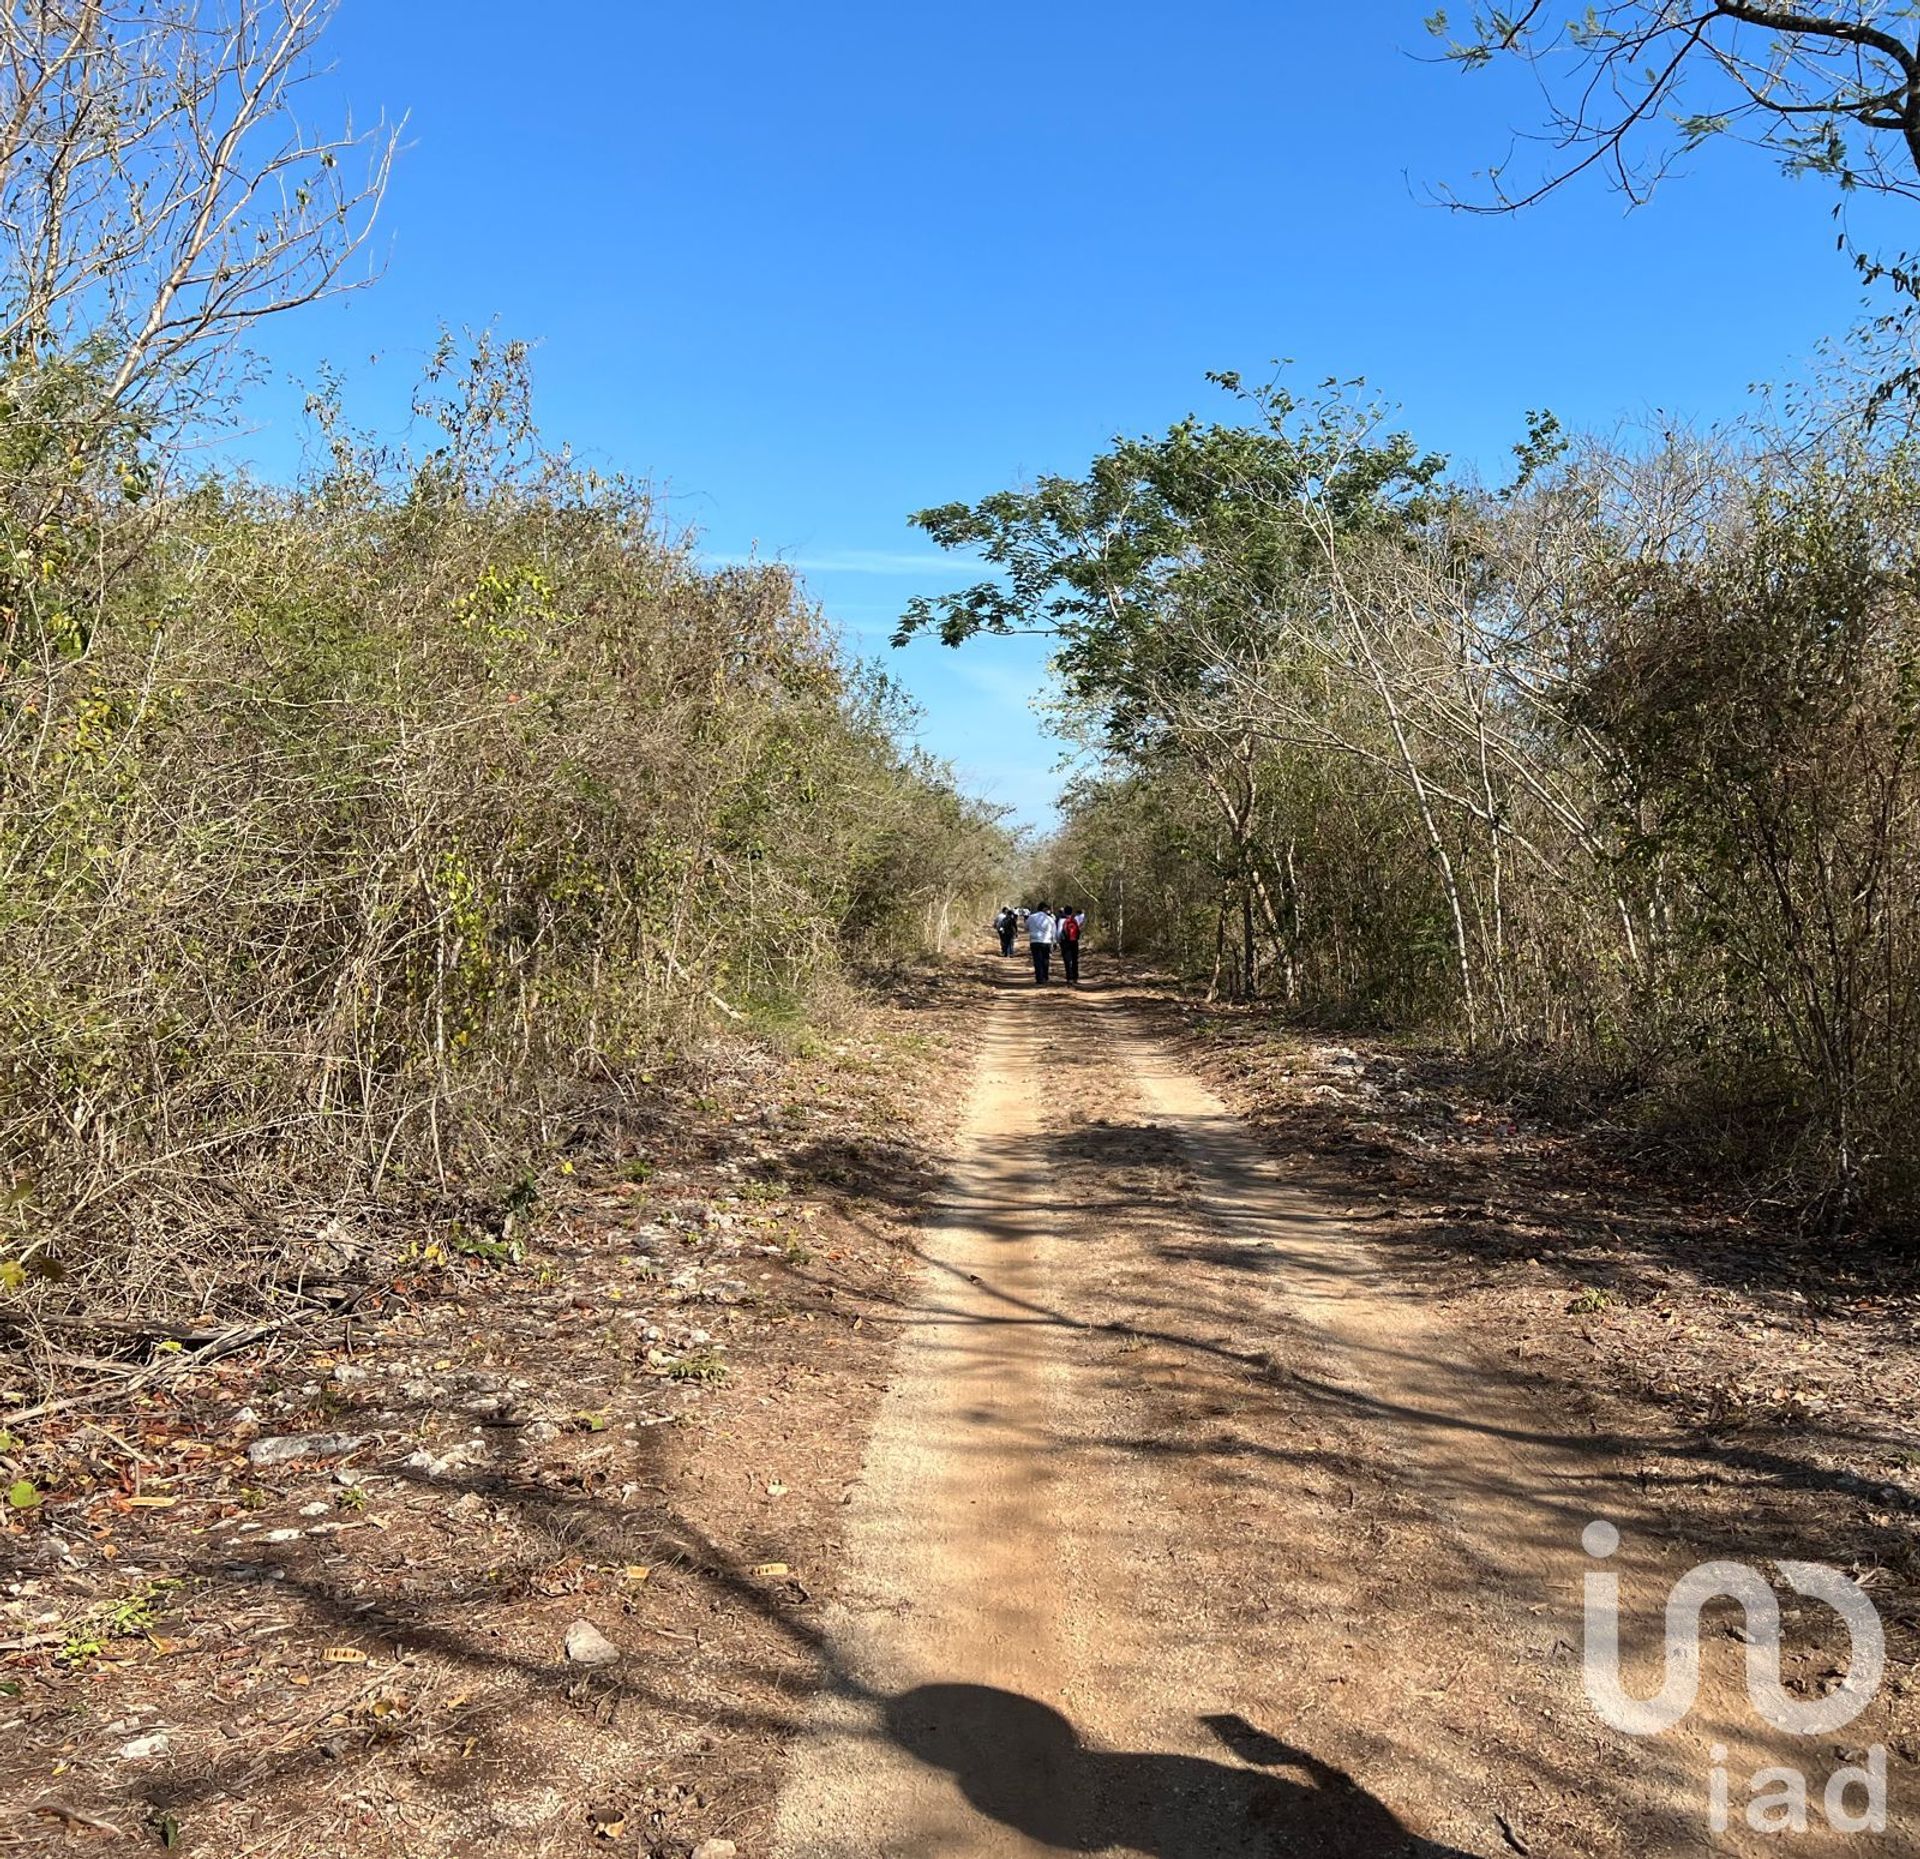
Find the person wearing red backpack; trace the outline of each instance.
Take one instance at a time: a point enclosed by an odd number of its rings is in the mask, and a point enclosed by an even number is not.
[[[1078,985],[1080,948],[1085,921],[1085,913],[1066,906],[1059,915],[1057,934],[1065,978],[1070,985]]]

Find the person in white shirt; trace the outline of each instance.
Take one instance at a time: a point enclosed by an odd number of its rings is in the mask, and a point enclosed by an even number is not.
[[[1042,902],[1035,905],[1027,917],[1026,924],[1037,986],[1048,983],[1052,952],[1057,934],[1057,921],[1046,904]]]

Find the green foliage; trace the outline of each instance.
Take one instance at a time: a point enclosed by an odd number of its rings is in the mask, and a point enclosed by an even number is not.
[[[844,652],[782,568],[701,571],[685,542],[664,534],[645,492],[539,452],[527,418],[524,350],[483,340],[471,355],[444,348],[419,404],[438,441],[401,454],[352,434],[335,399],[318,397],[325,461],[292,491],[215,478],[129,508],[95,496],[83,516],[126,567],[107,582],[36,568],[35,626],[0,695],[0,1181],[32,1182],[31,1201],[0,1209],[5,1296],[83,1305],[295,1269],[315,1226],[281,1209],[407,1210],[412,1231],[455,1231],[454,1251],[504,1263],[517,1242],[476,1225],[474,1200],[524,1199],[527,1158],[550,1156],[592,1107],[703,1035],[736,993],[797,1016],[840,973],[925,944],[991,887],[1006,835],[935,766],[898,746],[899,699]],[[56,1232],[68,1281],[33,1277]],[[47,613],[76,615],[72,646],[49,641]]]
[[[50,656],[69,661],[85,654],[95,616],[84,591],[91,564],[97,561],[108,521],[124,521],[152,489],[153,469],[144,421],[122,410],[104,418],[100,410],[118,356],[109,337],[89,338],[69,353],[13,353],[0,363],[0,675]]]
[[[1906,1225],[1920,1210],[1920,453],[1877,432],[1834,427],[1817,447],[1757,441],[1749,453],[1674,436],[1642,454],[1570,443],[1549,416],[1534,415],[1505,488],[1444,487],[1404,439],[1366,451],[1377,422],[1321,415],[1301,435],[1255,433],[1269,489],[1246,459],[1184,481],[1184,516],[1160,536],[1165,500],[1138,486],[1101,504],[1082,485],[937,514],[936,532],[1024,564],[993,597],[1062,635],[1060,716],[1100,762],[1073,790],[1034,876],[1041,892],[1091,905],[1097,938],[1236,996],[1267,995],[1306,1019],[1446,1026],[1475,1043],[1558,1057],[1572,1073],[1634,1094],[1650,1131],[1720,1157],[1821,1226]],[[1337,458],[1339,469],[1283,471],[1289,449]],[[962,638],[982,609],[969,593],[947,609]],[[1099,580],[1109,530],[1121,568]]]
[[[1663,911],[1666,947],[1658,999],[1678,1031],[1710,1022],[1722,1069],[1820,1133],[1835,1212],[1909,1198],[1920,1161],[1911,1138],[1920,1097],[1920,950],[1914,934],[1916,731],[1920,723],[1920,459],[1899,446],[1881,454],[1850,450],[1765,468],[1739,489],[1724,528],[1696,551],[1600,561],[1586,592],[1598,621],[1589,668],[1569,686],[1564,713],[1601,747],[1621,859],[1637,886],[1683,904]]]
[[[150,1636],[158,1624],[166,1598],[182,1586],[178,1580],[164,1579],[147,1583],[128,1595],[97,1605],[67,1627],[64,1642],[55,1658],[70,1669],[82,1669],[108,1650],[114,1640]]]
[[[1004,578],[910,606],[898,637],[930,628],[952,646],[984,632],[1033,631],[1055,636],[1062,723],[1112,765],[1194,782],[1205,805],[1182,816],[1165,851],[1196,866],[1180,879],[1187,901],[1162,916],[1184,915],[1183,944],[1204,933],[1191,918],[1212,913],[1212,981],[1248,995],[1258,986],[1263,942],[1298,943],[1285,877],[1266,863],[1256,842],[1261,776],[1258,730],[1242,718],[1225,719],[1217,697],[1235,661],[1273,666],[1299,659],[1329,627],[1324,562],[1329,545],[1400,548],[1449,503],[1444,459],[1385,426],[1380,409],[1333,383],[1308,402],[1276,382],[1254,387],[1229,372],[1210,377],[1239,403],[1239,420],[1207,425],[1189,417],[1160,438],[1117,442],[1078,479],[1047,477],[1032,488],[923,512],[915,520],[945,547],[977,550]],[[1045,889],[1084,892],[1103,861],[1096,855],[1083,876],[1068,867]],[[1553,434],[1542,422],[1532,440],[1544,456]],[[1105,921],[1125,914],[1120,898],[1106,895]]]
[[[525,1249],[518,1240],[496,1238],[456,1223],[445,1234],[438,1248],[443,1257],[461,1258],[497,1267],[522,1264]]]
[[[919,512],[913,520],[944,548],[972,550],[1004,574],[951,595],[914,600],[896,633],[896,643],[928,630],[952,646],[983,633],[1038,632],[1059,639],[1056,662],[1069,703],[1096,712],[1110,736],[1128,755],[1139,752],[1142,734],[1171,727],[1170,711],[1205,680],[1220,648],[1285,629],[1299,586],[1318,561],[1322,532],[1389,534],[1419,520],[1437,496],[1446,460],[1420,451],[1406,433],[1377,434],[1377,412],[1330,388],[1320,401],[1304,402],[1276,382],[1249,388],[1236,373],[1209,377],[1241,403],[1243,420],[1206,425],[1189,416],[1160,437],[1116,441],[1079,479],[1045,476],[1033,487]],[[1232,562],[1231,597],[1223,600],[1222,569]],[[1202,616],[1201,630],[1177,623],[1189,614]]]

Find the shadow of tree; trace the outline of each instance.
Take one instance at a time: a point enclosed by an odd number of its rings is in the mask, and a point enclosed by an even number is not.
[[[1091,1749],[1068,1720],[1034,1699],[976,1684],[930,1684],[887,1698],[862,1689],[843,1667],[811,1608],[782,1583],[757,1576],[743,1545],[721,1543],[670,1499],[625,1512],[587,1493],[544,1486],[510,1430],[498,1431],[494,1464],[451,1479],[391,1471],[440,1503],[474,1494],[552,1550],[603,1564],[655,1561],[692,1583],[695,1600],[738,1610],[764,1627],[765,1657],[737,1647],[713,1679],[733,1700],[679,1681],[699,1647],[593,1674],[489,1640],[480,1620],[501,1589],[481,1579],[369,1602],[344,1571],[263,1549],[250,1569],[206,1549],[192,1573],[214,1596],[258,1592],[261,1575],[316,1636],[427,1653],[462,1672],[506,1680],[498,1704],[482,1703],[464,1725],[481,1764],[509,1753],[515,1714],[530,1709],[642,1709],[689,1728],[791,1733],[801,1728],[811,1685],[834,1682],[865,1699],[896,1746],[952,1778],[979,1813],[1069,1854],[1115,1848],[1160,1859],[1233,1859],[1234,1854],[1326,1854],[1328,1859],[1442,1858],[1453,1850],[1423,1842],[1343,1770],[1227,1715],[1206,1720],[1238,1763],[1147,1751]],[[1445,1442],[1465,1427],[1515,1442],[1587,1455],[1632,1449],[1676,1483],[1692,1477],[1699,1443],[1600,1439],[1561,1422],[1574,1388],[1509,1374],[1510,1412],[1538,1417],[1531,1425],[1472,1429],[1448,1397],[1449,1375],[1487,1376],[1477,1364],[1437,1368],[1431,1402],[1391,1401],[1276,1357],[1267,1336],[1234,1341],[1238,1299],[1247,1280],[1282,1268],[1262,1252],[1210,1242],[1159,1252],[1169,1268],[1122,1325],[1090,1325],[1084,1314],[968,1276],[975,1308],[962,1313],[941,1303],[956,1274],[923,1248],[914,1322],[1043,1326],[1080,1335],[1148,1341],[1229,1386],[1241,1411],[1274,1420],[1279,1446],[1240,1430],[1175,1440],[1140,1434],[1088,1442],[1110,1451],[1181,1460],[1221,1482],[1275,1466],[1338,1465],[1305,1438],[1289,1451],[1281,1403],[1380,1433]],[[344,1739],[307,1738],[272,1754],[242,1753],[124,1784],[144,1806],[181,1815],[216,1798],[259,1794],[304,1775],[327,1774],[344,1787],[378,1742],[357,1732]],[[1015,1171],[1174,1166],[1180,1153],[1164,1128],[1144,1119],[1015,1147]],[[857,1169],[851,1193],[891,1210],[923,1204],[924,1188],[868,1149],[819,1146]],[[1540,1538],[1572,1549],[1585,1514],[1572,1499],[1518,1487],[1504,1493]],[[1834,1489],[1826,1469],[1791,1454],[1740,1453],[1741,1461],[1795,1488]],[[1797,1545],[1840,1561],[1862,1539],[1838,1514],[1814,1542]],[[1730,1514],[1710,1532],[1713,1549],[1749,1554],[1753,1520]],[[1436,1607],[1471,1593],[1473,1571],[1434,1572]],[[1122,1191],[1075,1200],[1077,1223],[1128,1207]],[[1058,1448],[1039,1419],[1025,1444],[1038,1461]],[[973,1209],[1017,1232],[1022,1207]]]

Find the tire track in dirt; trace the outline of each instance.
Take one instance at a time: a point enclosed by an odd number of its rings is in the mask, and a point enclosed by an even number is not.
[[[1769,1759],[1746,1728],[1731,1644],[1713,1649],[1695,1726],[1637,1744],[1604,1731],[1581,1696],[1577,1652],[1581,1525],[1604,1514],[1649,1545],[1627,1567],[1629,1592],[1663,1593],[1685,1551],[1660,1544],[1614,1454],[1557,1432],[1526,1394],[1456,1349],[1310,1187],[1288,1179],[1219,1100],[1151,1043],[1112,999],[1011,987],[996,996],[949,1197],[928,1235],[925,1295],[907,1327],[849,1517],[847,1578],[826,1630],[837,1682],[818,1703],[781,1799],[774,1850],[783,1859],[1129,1852],[1153,1859],[1778,1851],[1760,1835],[1705,1836],[1705,1745],[1729,1743],[1736,1769]],[[1875,1842],[1796,1838],[1794,1852],[1908,1851],[1893,1833]]]
[[[1884,1703],[1838,1738],[1794,1739],[1769,1729],[1750,1708],[1737,1610],[1708,1612],[1698,1700],[1682,1724],[1659,1738],[1629,1739],[1603,1727],[1580,1685],[1582,1531],[1596,1517],[1612,1521],[1624,1542],[1606,1566],[1620,1577],[1628,1690],[1646,1697],[1662,1678],[1663,1601],[1683,1573],[1716,1552],[1678,1540],[1638,1480],[1642,1444],[1583,1435],[1505,1366],[1487,1361],[1389,1274],[1317,1185],[1293,1180],[1214,1093],[1104,1000],[1099,1009],[1120,1021],[1148,1112],[1177,1130],[1195,1166],[1194,1214],[1285,1291],[1275,1360],[1288,1385],[1334,1425],[1392,1489],[1407,1515],[1398,1546],[1382,1558],[1349,1671],[1331,1673],[1351,1722],[1403,1726],[1431,1691],[1401,1670],[1406,1644],[1426,1636],[1449,1648],[1448,1690],[1472,1715],[1472,1735],[1457,1736],[1444,1764],[1422,1759],[1440,1743],[1402,1733],[1367,1771],[1393,1794],[1431,1804],[1422,1816],[1460,1835],[1490,1815],[1510,1850],[1518,1806],[1535,1826],[1534,1851],[1776,1854],[1781,1838],[1742,1825],[1748,1779],[1777,1764],[1805,1773],[1816,1803],[1808,1827],[1790,1837],[1795,1854],[1910,1853],[1917,1849],[1899,1775],[1886,1831],[1851,1835],[1827,1827],[1816,1802],[1828,1775],[1884,1730]],[[1708,1777],[1717,1759],[1731,1775],[1732,1826],[1708,1837]],[[1753,1566],[1796,1553],[1792,1544],[1757,1542],[1741,1551]],[[1478,1795],[1480,1815],[1461,1812]]]

